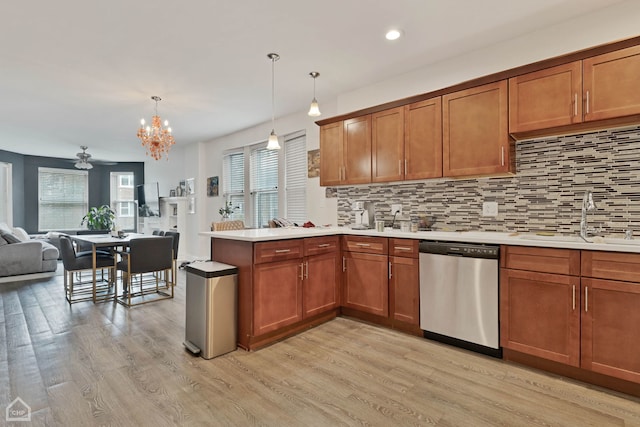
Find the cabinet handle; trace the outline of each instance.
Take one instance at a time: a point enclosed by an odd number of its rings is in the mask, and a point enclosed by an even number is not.
[[[343,256],[342,263],[342,271],[345,272],[346,272],[346,260],[345,256]]]
[[[505,150],[503,145],[501,148],[501,166],[504,166],[505,164]]]
[[[578,101],[577,97],[577,93],[575,93],[574,96],[574,116],[577,116],[578,114],[578,109],[577,105]]]
[[[402,251],[410,251],[413,249],[409,247],[401,247],[397,246],[396,245],[395,250]]]
[[[317,248],[325,248],[330,246],[330,244],[319,244],[318,243]]]
[[[307,279],[308,279],[309,275],[309,271],[308,262],[309,261],[305,262],[305,268],[306,266],[305,271],[304,278]]]
[[[588,312],[588,287],[585,287],[585,312]]]
[[[576,305],[575,292],[576,288],[574,284],[572,287],[572,307],[575,312]]]
[[[372,245],[365,243],[356,243],[356,246],[361,247],[369,247]]]
[[[389,264],[389,279],[393,278],[392,277],[392,264],[391,262],[387,263]]]
[[[281,249],[273,251],[277,254],[284,253],[288,253],[292,250],[288,249]]]
[[[586,94],[586,114],[589,114],[589,103],[590,105],[589,96],[589,92],[587,89]]]

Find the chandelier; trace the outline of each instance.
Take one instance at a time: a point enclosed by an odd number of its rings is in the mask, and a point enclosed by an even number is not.
[[[157,96],[152,96],[151,98],[155,103],[155,114],[152,118],[151,126],[145,126],[145,122],[144,118],[140,120],[141,125],[137,133],[137,137],[142,141],[142,146],[146,147],[146,154],[157,160],[161,159],[163,155],[167,156],[167,161],[170,148],[175,142],[173,137],[171,134],[171,129],[167,120],[164,121],[164,128],[158,115],[157,108],[158,103],[162,99]]]

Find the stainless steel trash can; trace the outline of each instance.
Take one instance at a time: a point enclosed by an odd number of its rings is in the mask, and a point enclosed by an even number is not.
[[[186,266],[187,279],[186,284],[186,306],[185,339],[184,346],[190,351],[201,356],[207,360],[235,350],[237,345],[237,267],[221,263],[208,261],[191,263]]]

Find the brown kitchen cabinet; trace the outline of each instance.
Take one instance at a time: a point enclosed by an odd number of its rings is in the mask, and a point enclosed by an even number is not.
[[[330,186],[343,184],[343,171],[344,167],[343,154],[343,121],[332,123],[320,127],[320,186]]]
[[[442,97],[437,97],[414,103],[404,106],[404,123],[405,127],[404,138],[404,154],[405,158],[404,179],[410,180],[442,177]]]
[[[568,125],[582,122],[582,64],[580,60],[569,63],[514,77],[509,79],[509,131],[515,133]]]
[[[415,326],[419,326],[419,281],[418,240],[410,239],[402,239],[390,238],[389,243],[389,303],[390,317],[395,320],[407,323]]]
[[[640,382],[640,320],[640,254],[587,251],[582,251],[582,331],[581,366],[585,369],[636,383]]]
[[[448,177],[455,177],[488,175],[510,173],[514,171],[513,147],[508,130],[508,88],[506,79],[496,82],[444,95],[442,99],[443,119],[443,176]]]
[[[500,296],[501,345],[505,348],[573,366],[580,366],[580,282],[579,272],[580,252],[573,250],[510,246],[504,246],[501,251]]]
[[[321,126],[320,131],[320,185],[324,186],[371,183],[371,115],[358,117]]]
[[[302,283],[303,289],[302,293],[303,297],[302,312],[304,319],[337,308],[340,303],[340,295],[339,291],[341,282],[339,236],[329,236],[329,237],[304,238],[304,274]]]
[[[539,130],[556,128],[569,125],[584,124],[600,120],[615,119],[640,114],[640,93],[636,90],[640,82],[640,46],[635,46],[518,76],[509,79],[509,130],[514,134]]]
[[[284,240],[283,241],[265,242],[256,243],[254,248],[255,260],[253,283],[253,335],[257,336],[273,331],[302,320],[302,280],[304,272],[303,257],[303,240]]]
[[[404,115],[405,111],[403,107],[399,107],[372,114],[371,118],[372,128],[372,182],[380,182],[399,181],[404,178],[404,161],[405,157],[404,146]]]
[[[382,238],[363,236],[343,236],[342,244],[343,256],[343,295],[342,306],[360,311],[384,317],[389,316],[388,289],[388,243],[386,238]]]

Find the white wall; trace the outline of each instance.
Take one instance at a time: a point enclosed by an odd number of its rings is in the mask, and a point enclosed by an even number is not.
[[[640,1],[632,0],[535,32],[429,66],[358,90],[342,94],[335,100],[322,99],[322,95],[318,94],[324,118],[439,89],[485,75],[602,44],[639,35]],[[209,230],[211,221],[219,219],[218,209],[223,205],[223,197],[206,197],[206,177],[219,176],[222,190],[222,157],[226,150],[265,141],[271,129],[271,123],[267,122],[239,132],[207,142],[195,144],[183,149],[173,149],[168,164],[163,161],[144,165],[147,182],[159,181],[161,195],[168,195],[168,190],[175,187],[181,178],[196,177],[197,213],[188,219],[190,232],[188,253],[200,258],[209,257],[209,239],[197,236],[197,232]],[[310,178],[307,187],[307,206],[309,219],[316,224],[337,224],[337,199],[324,199],[324,188],[319,186],[319,178]],[[300,113],[277,119],[275,125],[277,134],[282,136],[295,131],[306,130],[308,151],[319,147],[319,130],[313,118],[306,116],[306,104]]]

